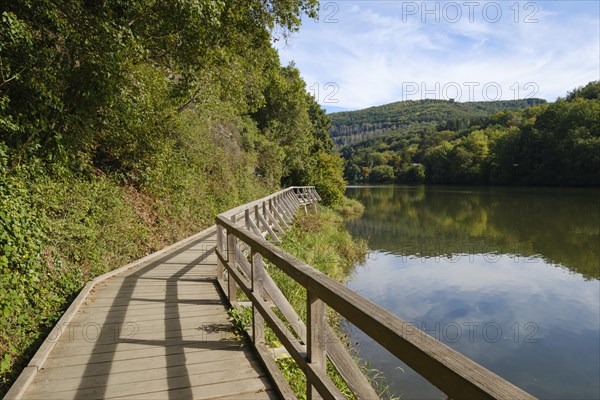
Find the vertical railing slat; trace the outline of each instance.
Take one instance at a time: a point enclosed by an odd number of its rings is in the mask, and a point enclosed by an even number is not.
[[[252,253],[251,274],[252,290],[256,295],[260,302],[263,300],[264,267],[261,254],[253,251]],[[264,343],[264,319],[255,306],[252,308],[253,312],[253,340],[255,345]]]
[[[221,254],[223,254],[224,250],[223,241],[223,233],[224,229],[221,225],[217,225],[217,251]],[[218,258],[217,265],[217,279],[219,280],[223,280],[224,274],[224,267],[222,262]]]
[[[236,269],[236,257],[237,239],[234,233],[227,231],[227,261],[231,269]],[[235,281],[230,275],[228,278],[228,297],[231,304],[235,303],[237,299],[237,289]],[[237,219],[235,215],[231,217],[231,221],[234,225]]]
[[[326,374],[325,369],[325,354],[324,335],[325,315],[325,305],[323,301],[318,298],[309,290],[307,291],[307,361],[315,366],[315,369],[322,374]],[[308,400],[321,398],[310,381],[310,378],[307,374],[307,398]]]

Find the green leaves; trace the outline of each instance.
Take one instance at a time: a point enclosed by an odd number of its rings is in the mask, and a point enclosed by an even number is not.
[[[41,250],[41,244],[44,238],[44,225],[41,218],[33,211],[25,198],[25,190],[19,185],[0,175],[0,246],[3,256],[1,263],[7,270],[25,272],[34,265]]]
[[[10,370],[12,362],[12,357],[10,354],[6,353],[2,359],[0,361],[0,374],[2,374],[7,371]]]

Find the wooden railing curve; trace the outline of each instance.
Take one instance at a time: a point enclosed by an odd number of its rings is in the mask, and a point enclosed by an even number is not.
[[[236,305],[237,286],[243,291],[250,301],[253,311],[252,341],[283,398],[296,398],[279,370],[270,351],[264,344],[264,327],[265,321],[305,374],[307,381],[307,398],[331,399],[344,397],[326,374],[326,359],[330,360],[358,399],[372,399],[378,397],[369,382],[352,359],[325,319],[325,306],[329,306],[453,399],[534,399],[531,395],[354,292],[276,246],[298,210],[312,208],[321,200],[314,187],[292,187],[216,216],[217,232],[218,279],[231,304]],[[264,258],[305,288],[307,292],[307,321],[306,326],[265,270]],[[284,323],[273,310],[275,306],[286,319]]]

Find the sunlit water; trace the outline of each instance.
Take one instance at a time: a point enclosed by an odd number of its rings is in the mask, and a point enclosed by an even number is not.
[[[348,187],[347,195],[362,202],[367,207],[364,216],[347,224],[353,236],[367,239],[371,250],[365,265],[358,265],[348,286],[354,290],[537,397],[557,399],[599,399],[600,393],[600,194],[597,190],[571,189],[426,187],[420,186]],[[393,391],[404,399],[423,398],[443,398],[442,394],[354,327],[347,326],[351,341],[358,344],[360,355],[384,373]]]

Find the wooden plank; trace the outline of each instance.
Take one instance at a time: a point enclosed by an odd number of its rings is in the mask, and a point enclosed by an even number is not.
[[[298,195],[293,191],[289,191],[288,194],[288,196],[291,202],[295,205],[296,209],[300,207],[302,204],[302,203],[298,197]]]
[[[70,337],[61,340],[73,346],[81,346],[85,347],[86,343],[101,344],[116,344],[128,342],[135,342],[143,344],[144,341],[152,342],[158,340],[181,338],[186,340],[190,340],[194,339],[200,341],[211,340],[211,336],[218,329],[219,331],[218,340],[230,340],[233,338],[232,329],[230,322],[225,316],[218,320],[213,318],[202,321],[194,321],[187,323],[180,328],[176,326],[166,328],[160,324],[143,324],[135,322],[130,322],[122,324],[104,325],[99,324],[79,326],[67,333]]]
[[[226,356],[216,361],[207,363],[186,363],[183,365],[174,364],[164,368],[158,368],[150,366],[150,368],[141,370],[131,370],[116,374],[95,375],[95,379],[88,379],[82,380],[81,376],[67,376],[61,375],[56,378],[50,376],[44,371],[40,372],[40,378],[37,385],[31,388],[28,394],[48,392],[56,393],[66,391],[99,387],[98,382],[109,382],[111,385],[150,381],[151,380],[165,378],[167,375],[172,377],[190,375],[196,375],[208,372],[216,372],[227,371],[234,374],[237,368],[244,369],[257,369],[259,365],[259,360],[254,360],[250,361],[244,358],[232,358]],[[170,354],[171,357],[177,354]],[[88,376],[85,378],[92,378]]]
[[[248,217],[247,220],[247,225],[249,228],[251,230],[258,235],[264,238],[263,232],[260,230],[252,218]]]
[[[246,229],[251,230],[258,235],[264,237],[261,231],[256,224],[252,219],[250,215],[250,211],[246,209],[245,214],[245,219]]]
[[[140,311],[132,310],[112,312],[80,313],[77,320],[80,326],[90,323],[95,323],[102,317],[102,324],[113,323],[119,323],[135,321],[136,322],[159,321],[164,321],[175,318],[185,318],[206,317],[223,315],[224,307],[219,304],[214,305],[205,305],[199,310],[197,306],[191,305],[185,305],[189,307],[163,307],[162,310],[156,309],[144,310]]]
[[[114,345],[99,346],[89,347],[85,350],[78,346],[56,347],[57,351],[52,353],[46,360],[57,360],[55,365],[61,366],[74,365],[79,365],[73,358],[80,357],[88,357],[93,354],[99,356],[94,359],[102,361],[102,355],[105,355],[105,361],[131,359],[180,353],[184,351],[189,352],[209,351],[213,349],[226,349],[232,347],[241,346],[242,342],[234,340],[218,340],[214,342],[214,345],[202,347],[202,342],[198,342],[196,347],[192,347],[192,343],[186,343],[187,347],[182,347],[182,340],[178,339],[163,341],[163,346],[145,345],[138,343],[118,343],[116,353]],[[218,337],[212,334],[210,339],[218,339]],[[69,360],[61,364],[65,359]]]
[[[257,213],[258,218],[269,234],[272,238],[271,242],[279,243],[281,242],[278,236],[277,235],[263,216],[259,213]]]
[[[275,384],[275,387],[281,397],[284,399],[296,400],[297,398],[290,386],[288,382],[282,374],[271,353],[263,343],[258,343],[256,347],[257,352],[265,367],[268,371]]]
[[[224,241],[227,239],[224,239],[224,229],[218,225],[217,230],[217,243],[216,250],[223,252],[224,248]],[[216,275],[217,279],[223,279],[224,268],[221,262],[217,260],[217,271]]]
[[[268,273],[262,274],[264,291],[263,296],[267,301],[264,295],[265,294],[281,312],[301,341],[302,342],[306,342],[306,328],[303,322],[281,291],[277,286]],[[247,260],[243,256],[240,251],[237,255],[237,260],[246,276],[251,276],[251,267]]]
[[[212,350],[236,348],[240,348],[244,343],[237,340],[221,340],[213,334],[209,336],[207,333],[207,337],[197,340],[190,338],[172,338],[161,340],[149,340],[145,342],[140,340],[124,340],[116,344],[110,343],[79,342],[81,343],[70,342],[73,345],[60,347],[60,342],[56,347],[61,353],[47,359],[56,358],[65,358],[80,354],[95,355],[106,353],[115,353],[115,348],[124,352],[153,348],[164,348],[166,352],[173,351],[171,347],[184,346],[188,349],[205,349]],[[71,351],[61,354],[67,348]],[[204,340],[209,338],[211,341]]]
[[[225,267],[231,275],[238,283],[246,295],[262,315],[271,328],[286,347],[292,357],[304,360],[305,346],[301,345],[279,318],[272,312],[263,299],[259,299],[245,284],[244,279],[238,271],[234,269],[223,259]]]
[[[295,201],[292,199],[296,197],[289,194],[287,194],[283,196],[283,203],[289,208],[291,216],[293,217],[297,211],[298,205],[294,202]]]
[[[325,366],[325,350],[324,337],[325,315],[325,304],[310,291],[307,294],[307,361],[313,365],[319,374],[326,375]],[[317,387],[307,374],[307,399],[310,400],[320,397],[317,393]],[[326,397],[328,393],[325,389],[324,391],[319,391],[320,395]]]
[[[204,342],[199,340],[194,343],[200,347],[194,350],[204,350],[178,353],[171,348],[168,352],[172,359],[165,354],[154,355],[150,352],[148,356],[141,356],[131,359],[112,359],[108,361],[95,362],[88,368],[82,368],[82,364],[74,363],[70,365],[57,363],[57,359],[47,359],[47,361],[55,360],[54,364],[50,364],[42,369],[39,373],[44,372],[43,380],[58,380],[68,378],[81,378],[87,376],[110,375],[133,371],[142,371],[154,368],[164,368],[177,365],[206,364],[222,360],[239,360],[231,363],[245,362],[252,354],[244,352],[239,341],[233,342],[222,341]],[[193,343],[179,340],[179,346],[186,349],[192,348]],[[156,346],[150,346],[146,349],[158,347],[159,340]],[[178,357],[179,353],[186,357]],[[104,360],[99,356],[97,360]],[[122,345],[115,347],[120,349]],[[141,347],[142,353],[145,348]]]
[[[288,218],[288,223],[292,223],[295,212],[293,211],[286,198],[283,195],[279,200],[278,204]]]
[[[269,209],[265,207],[264,212],[265,217],[266,215],[267,220],[271,223],[278,232],[280,236],[285,236],[285,232],[284,230],[278,222],[276,217],[269,211]]]
[[[258,298],[263,299],[263,283],[264,279],[263,277],[265,273],[261,255],[258,253],[252,253],[251,280],[252,285],[251,290],[255,293]],[[252,307],[253,315],[252,320],[253,322],[252,337],[254,345],[256,346],[261,343],[264,343],[265,338],[264,333],[264,319],[256,307]]]
[[[237,238],[231,233],[227,230],[227,260],[233,265],[235,265],[236,261]],[[236,291],[237,291],[234,279],[231,279],[231,276],[228,276],[228,285],[227,296],[230,302],[235,302],[237,297]],[[223,260],[220,261],[223,262]]]
[[[258,200],[253,201],[227,211],[222,214],[221,215],[229,218],[234,215],[239,214],[245,211],[245,210],[263,202],[277,198],[291,189],[287,188],[263,198]]]
[[[149,290],[136,290],[132,288],[129,293],[122,293],[122,290],[109,290],[93,293],[88,300],[89,301],[96,302],[100,300],[121,299],[125,301],[129,300],[133,301],[138,300],[142,301],[147,300],[165,300],[165,295],[169,292],[176,292],[179,298],[175,300],[184,300],[188,298],[193,301],[193,295],[201,296],[213,294],[215,293],[215,289],[214,284],[206,284],[202,282],[196,287],[190,286],[186,287],[170,286],[169,288],[156,286],[156,287]]]
[[[197,374],[190,373],[189,370],[185,375],[172,376],[146,381],[137,381],[112,384],[110,379],[107,385],[103,385],[104,379],[99,381],[100,386],[85,388],[77,388],[74,390],[60,390],[62,382],[57,382],[57,386],[52,382],[47,382],[39,392],[32,391],[32,396],[36,397],[36,393],[42,394],[45,392],[54,393],[62,398],[74,398],[97,399],[139,395],[170,391],[181,389],[206,386],[228,382],[234,382],[244,380],[258,380],[261,376],[265,376],[265,372],[259,373],[253,368],[237,368],[234,364],[231,369],[223,371],[201,371]],[[260,381],[262,389],[268,387]],[[93,385],[94,381],[89,383]]]
[[[184,389],[147,393],[140,396],[132,396],[106,397],[117,399],[142,399],[146,400],[149,398],[156,400],[187,399],[193,399],[197,400],[228,396],[235,398],[241,393],[253,392],[256,394],[252,398],[256,399],[267,398],[266,392],[269,390],[269,379],[265,377],[246,379],[235,379],[235,376],[231,376],[230,380],[210,385],[195,386],[190,389]]]
[[[231,396],[217,397],[213,397],[212,400],[253,400],[261,397],[257,397],[257,391],[250,391],[243,393],[236,393],[235,395]],[[268,390],[260,393],[260,396],[264,395],[266,399],[279,400],[282,396],[277,392],[273,388]]]
[[[166,305],[189,304],[195,304],[199,305],[206,304],[219,304],[221,301],[219,296],[216,294],[209,296],[212,298],[196,299],[179,299],[167,300],[158,298],[154,299],[150,298],[134,298],[136,299],[119,298],[115,299],[114,307],[129,307],[136,308],[155,307],[158,309],[162,306]],[[111,305],[111,299],[100,299],[98,300],[92,300],[86,303],[86,306],[91,308],[98,307],[106,307]]]
[[[278,209],[279,207],[276,205],[274,205],[272,209],[273,215],[280,221],[283,226],[284,229],[290,229],[290,228],[286,220],[283,215],[282,215]]]
[[[287,226],[286,229],[289,229],[289,225],[291,224],[292,220],[289,215],[289,211],[284,207],[283,206],[280,199],[274,199],[274,204],[273,202],[274,207],[273,209],[276,214],[280,215],[282,219],[281,220],[284,226]]]
[[[90,315],[90,319],[95,315],[103,315],[107,318],[113,318],[121,316],[124,318],[131,316],[133,318],[138,317],[143,318],[154,313],[156,317],[157,312],[164,317],[168,317],[173,314],[177,314],[183,316],[190,315],[188,316],[222,315],[226,309],[222,303],[211,301],[210,301],[200,307],[194,304],[182,303],[184,304],[170,303],[164,303],[157,308],[133,308],[117,310],[93,308],[98,313]],[[82,313],[82,315],[87,317],[88,313]]]

